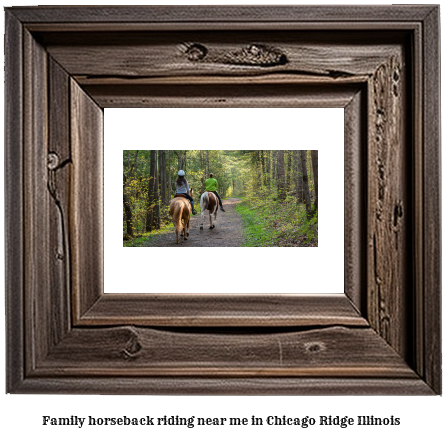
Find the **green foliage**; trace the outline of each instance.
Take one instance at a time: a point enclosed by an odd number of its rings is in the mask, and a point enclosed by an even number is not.
[[[151,151],[147,150],[133,151],[123,151],[124,193],[131,209],[134,234],[139,235],[138,239],[147,239],[148,235],[144,234],[147,214],[149,210],[155,208],[156,202],[160,203],[161,228],[172,226],[169,215],[169,201],[173,198],[180,156],[190,188],[194,189],[194,205],[198,210],[200,196],[204,189],[204,181],[209,177],[209,173],[214,173],[218,183],[218,192],[222,198],[235,197],[244,197],[244,202],[236,206],[245,221],[246,246],[318,246],[318,224],[316,212],[310,221],[307,217],[305,204],[297,203],[294,195],[298,190],[298,171],[295,165],[298,155],[290,151],[284,151],[284,189],[286,200],[280,200],[277,188],[277,151],[245,150],[207,150],[166,151],[166,182],[167,193],[165,206],[159,201],[148,201],[148,192],[150,177]],[[307,151],[307,170],[311,199],[314,199],[314,184],[310,151]],[[137,238],[126,243],[125,246],[137,246]],[[123,233],[126,233],[125,209],[123,209]],[[152,235],[156,235],[159,231],[155,231]]]
[[[165,225],[159,229],[161,230],[154,230],[150,232],[137,235],[132,239],[128,241],[123,243],[123,247],[142,247],[147,246],[146,242],[154,240],[158,236],[169,232],[174,229],[173,223],[168,224],[163,224]]]
[[[318,246],[318,227],[317,212],[309,221],[306,215],[306,209],[304,204],[297,204],[295,198],[289,197],[283,202],[277,201],[271,194],[270,196],[257,198],[249,197],[242,203],[237,205],[236,210],[242,216],[245,228],[245,245],[250,247],[277,246],[281,247],[290,246],[306,247],[307,246]]]
[[[190,188],[194,188],[194,203],[196,207],[199,203],[199,199],[204,189],[204,181],[208,178],[210,173],[214,173],[218,183],[218,191],[221,197],[233,196],[245,190],[245,181],[249,176],[250,158],[250,151],[236,151],[214,150],[208,151],[209,173],[205,171],[206,165],[206,151],[194,150],[182,151],[183,167]],[[123,155],[124,190],[128,199],[132,214],[132,222],[135,234],[140,234],[144,232],[148,209],[154,209],[155,203],[148,206],[148,190],[150,178],[150,168],[151,150],[124,150]],[[180,151],[171,150],[166,152],[167,189],[169,193],[169,181],[172,190],[167,196],[167,205],[173,197],[175,192],[175,182],[179,168],[179,161]],[[161,206],[161,216],[163,225],[168,223],[168,205]],[[123,208],[123,234],[126,230],[125,213]]]

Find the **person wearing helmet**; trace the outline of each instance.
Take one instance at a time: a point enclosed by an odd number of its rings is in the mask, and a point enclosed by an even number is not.
[[[189,192],[189,186],[187,181],[185,177],[185,173],[182,169],[178,171],[178,176],[175,183],[176,187],[176,195],[179,194],[185,195],[186,198],[190,201],[192,209],[192,214],[196,216],[197,213],[194,208],[194,204],[193,199],[190,195]]]
[[[224,208],[223,207],[221,199],[217,191],[218,187],[218,183],[216,179],[214,178],[214,174],[210,173],[209,177],[205,182],[205,189],[206,191],[214,193],[217,197],[218,198],[221,211],[225,212]]]

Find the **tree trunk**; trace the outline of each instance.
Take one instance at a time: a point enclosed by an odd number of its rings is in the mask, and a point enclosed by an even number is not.
[[[287,166],[286,185],[286,194],[291,191],[291,156],[290,151],[287,151]]]
[[[170,150],[168,150],[168,203],[171,199],[172,195],[172,180],[171,169],[171,165]]]
[[[266,172],[265,157],[263,149],[262,151],[261,149],[260,154],[262,169],[263,181],[263,185],[266,186],[267,184],[266,176]]]
[[[273,179],[275,185],[278,185],[276,183],[278,179],[277,170],[278,155],[278,151],[275,151],[274,149],[272,156],[273,154],[273,160],[272,164],[273,172]]]
[[[284,151],[279,149],[278,154],[277,172],[278,184],[277,183],[278,191],[278,198],[283,201],[286,197],[285,186],[285,176],[284,155]]]
[[[313,170],[314,183],[315,191],[315,200],[314,207],[317,212],[318,210],[318,150],[311,150],[311,154]]]
[[[310,219],[312,216],[311,204],[309,190],[309,183],[307,171],[306,158],[306,151],[300,151],[301,157],[302,166],[303,182],[304,191],[306,207],[307,217]]]
[[[126,233],[133,238],[134,234],[132,218],[132,210],[130,205],[128,196],[125,194],[126,186],[126,178],[123,174],[124,178],[123,197],[123,203],[126,219]]]
[[[219,178],[218,181],[218,192],[222,199],[224,197],[225,189],[224,184],[225,186],[224,178]],[[217,153],[217,160],[220,167],[221,168],[223,167],[221,163],[222,163],[222,160],[221,155],[219,150]]]
[[[160,156],[160,189],[162,205],[165,206],[167,205],[167,201],[166,182],[166,152],[165,150],[161,150],[160,152],[159,150]]]
[[[208,178],[209,176],[210,171],[209,170],[209,152],[210,151],[206,150],[206,176],[204,177]]]
[[[155,151],[156,158],[155,161],[155,168],[154,191],[154,210],[153,227],[156,229],[160,229],[160,206],[159,185],[158,162],[158,151]]]
[[[271,151],[269,150],[267,150],[267,180],[269,187],[270,191],[272,187],[271,174]]]
[[[187,150],[183,151],[182,162],[182,169],[186,172],[187,163],[187,159],[186,154]]]
[[[298,151],[294,150],[292,152],[292,179],[295,192],[297,192],[297,179],[298,175],[297,168],[297,152]]]
[[[181,149],[179,152],[178,166],[178,170],[182,170],[183,168],[183,152]]]
[[[305,199],[303,186],[303,182],[302,161],[302,151],[297,151],[299,152],[299,156],[297,162],[297,176],[298,174],[297,181],[297,201],[300,203],[304,202]]]
[[[151,232],[153,228],[156,228],[157,219],[154,210],[155,205],[158,198],[158,180],[156,184],[157,176],[157,151],[152,150],[150,156],[150,177],[148,189],[147,211],[146,218],[146,224],[145,228],[147,232]],[[157,186],[157,191],[155,190]]]

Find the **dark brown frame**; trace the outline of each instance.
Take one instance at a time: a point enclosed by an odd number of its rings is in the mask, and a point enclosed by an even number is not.
[[[440,209],[440,135],[439,6],[309,7],[201,7],[46,7],[6,9],[6,288],[7,310],[7,392],[28,393],[359,394],[441,394]],[[103,295],[102,213],[103,107],[232,106],[345,107],[345,226],[345,295],[165,295]]]

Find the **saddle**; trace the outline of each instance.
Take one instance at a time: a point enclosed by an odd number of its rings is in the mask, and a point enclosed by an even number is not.
[[[174,198],[180,197],[185,198],[187,198],[185,194],[175,194]]]

